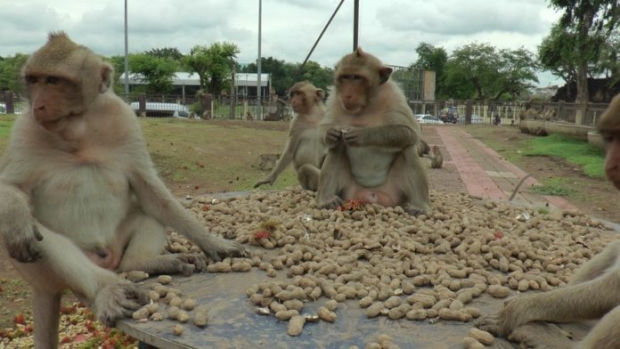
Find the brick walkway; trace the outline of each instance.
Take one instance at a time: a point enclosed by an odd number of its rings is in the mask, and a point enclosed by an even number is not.
[[[452,163],[456,166],[469,194],[476,196],[498,200],[507,200],[523,177],[527,175],[524,171],[504,159],[500,155],[477,139],[474,139],[471,135],[461,128],[445,126],[436,126],[436,131],[450,156]],[[540,184],[535,178],[529,177],[523,184],[513,201],[530,205],[548,204],[560,209],[576,209],[571,203],[561,197],[540,195],[522,190],[530,186]]]

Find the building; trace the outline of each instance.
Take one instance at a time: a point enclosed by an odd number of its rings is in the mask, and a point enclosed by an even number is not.
[[[200,88],[200,83],[198,74],[185,72],[175,72],[172,81],[174,88],[173,94],[180,95],[184,98],[188,95],[193,97]],[[235,73],[235,81],[236,91],[239,98],[256,97],[257,93],[258,79],[258,74],[254,73]],[[261,97],[269,96],[269,92],[271,85],[271,74],[267,73],[261,74]],[[132,74],[130,71],[129,78],[130,92],[132,86],[143,85],[144,83],[137,74]],[[125,84],[125,73],[122,73],[117,83],[120,84]]]

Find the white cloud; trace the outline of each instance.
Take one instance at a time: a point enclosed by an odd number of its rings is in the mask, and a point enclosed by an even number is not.
[[[365,50],[378,56],[386,63],[397,65],[409,65],[416,60],[415,48],[422,41],[443,47],[449,52],[458,47],[474,42],[486,42],[498,48],[513,48],[524,47],[534,52],[554,21],[558,18],[558,14],[548,8],[546,0],[442,0],[383,0],[360,2],[360,22],[359,43]],[[239,61],[243,63],[255,62],[258,52],[258,1],[242,0],[188,0],[180,1],[158,0],[128,0],[129,52],[142,52],[153,48],[174,47],[186,53],[195,45],[208,45],[217,41],[228,41],[237,44],[241,50]],[[104,56],[122,55],[124,51],[124,0],[100,0],[96,2],[77,0],[0,0],[0,21],[3,25],[0,35],[0,56],[32,52],[44,43],[49,31],[64,30],[77,42],[88,46]],[[302,62],[340,1],[341,0],[262,0],[262,54],[291,62]],[[323,65],[330,66],[353,47],[353,2],[346,0],[310,58]]]

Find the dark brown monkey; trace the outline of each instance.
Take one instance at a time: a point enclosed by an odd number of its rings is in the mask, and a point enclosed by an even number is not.
[[[382,64],[380,60],[358,48],[352,53],[344,56],[336,66],[335,73],[334,89],[327,101],[327,112],[322,125],[325,131],[325,142],[328,148],[328,153],[321,169],[317,202],[320,208],[334,208],[342,204],[344,200],[357,200],[363,202],[377,203],[388,207],[400,205],[411,214],[427,213],[431,211],[427,176],[418,153],[420,142],[420,129],[402,91],[390,78],[392,69]]]
[[[499,313],[481,318],[477,323],[478,327],[509,338],[530,348],[569,348],[592,349],[611,349],[620,348],[620,272],[620,240],[608,245],[603,251],[585,264],[577,271],[568,285],[546,292],[519,296],[506,301],[503,308]],[[614,99],[599,121],[597,127],[605,142],[606,146],[605,173],[607,177],[616,189],[620,190],[620,94]],[[572,342],[554,325],[543,322],[565,322],[578,321],[588,319],[601,319],[581,342]]]
[[[302,188],[316,191],[318,185],[319,169],[325,153],[325,147],[322,141],[322,135],[318,127],[319,122],[323,119],[325,113],[324,100],[324,91],[307,81],[301,81],[292,86],[289,91],[289,99],[295,115],[290,124],[287,142],[276,166],[268,176],[254,184],[255,189],[264,184],[273,184],[281,172],[292,162]]]
[[[435,144],[432,148],[431,163],[431,168],[436,169],[441,168],[443,164],[443,156],[438,146]]]
[[[162,254],[166,241],[166,225],[185,234],[211,258],[218,259],[224,256],[244,254],[242,246],[208,233],[202,224],[180,205],[158,177],[148,152],[136,117],[131,108],[111,91],[113,68],[89,49],[75,43],[63,32],[50,34],[46,44],[30,56],[22,72],[31,107],[15,121],[9,145],[0,163],[0,234],[16,268],[33,289],[35,333],[35,348],[56,348],[58,343],[58,326],[61,295],[65,289],[70,289],[93,310],[99,320],[111,326],[117,319],[128,315],[147,301],[144,292],[107,269],[126,270],[143,270],[151,274],[181,272],[187,274],[203,264],[197,256],[188,254]]]

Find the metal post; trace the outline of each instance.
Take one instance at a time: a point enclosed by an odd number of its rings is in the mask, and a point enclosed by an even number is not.
[[[124,59],[125,77],[125,97],[126,101],[128,99],[129,91],[129,81],[128,58],[128,24],[127,26],[128,20],[127,21],[128,16],[127,5],[127,0],[125,0],[124,5],[124,13],[125,45],[125,55]]]
[[[262,120],[262,113],[261,92],[262,84],[261,73],[262,75],[261,68],[261,47],[262,25],[262,0],[259,0],[258,23],[258,47],[257,70],[257,111],[256,116],[258,120]]]
[[[353,46],[353,50],[357,49],[358,45],[358,40],[359,20],[359,0],[354,0],[354,21]]]

